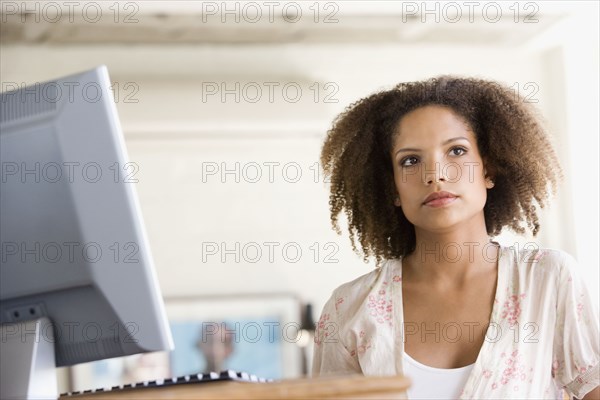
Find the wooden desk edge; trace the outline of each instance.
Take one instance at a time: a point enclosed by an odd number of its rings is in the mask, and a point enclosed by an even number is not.
[[[363,375],[344,375],[312,378],[304,378],[284,380],[270,383],[256,383],[237,381],[231,381],[193,384],[184,384],[165,387],[144,388],[93,393],[61,398],[65,400],[70,398],[74,400],[87,399],[93,400],[108,399],[193,399],[322,399],[359,398],[406,398],[406,390],[410,385],[410,379],[403,376],[367,377]]]

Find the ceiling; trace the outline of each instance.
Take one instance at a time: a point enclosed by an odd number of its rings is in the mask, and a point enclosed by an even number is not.
[[[450,8],[413,9],[388,2],[386,6],[368,7],[362,2],[321,3],[318,13],[309,2],[302,4],[302,8],[284,7],[269,9],[266,2],[252,4],[236,2],[238,8],[224,9],[216,2],[147,2],[120,4],[120,10],[111,9],[113,2],[102,3],[103,9],[79,7],[70,9],[40,6],[31,8],[16,8],[20,3],[12,2],[14,8],[2,7],[2,23],[0,27],[0,43],[7,45],[16,44],[60,45],[129,44],[258,44],[381,43],[411,44],[428,43],[503,46],[515,46],[528,42],[560,21],[567,11],[563,9],[522,10],[516,15],[506,8],[510,3],[503,4],[505,9],[496,21],[497,10],[491,9],[470,11]],[[408,2],[418,8],[418,2]]]

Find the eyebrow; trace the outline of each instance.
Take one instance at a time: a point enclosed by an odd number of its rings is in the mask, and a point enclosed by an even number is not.
[[[451,142],[459,140],[465,140],[469,141],[469,139],[465,137],[456,137],[448,139],[441,144],[444,145],[445,145]],[[399,153],[404,152],[413,151],[417,152],[421,150],[420,149],[414,148],[404,148],[399,150],[394,154],[396,155]]]

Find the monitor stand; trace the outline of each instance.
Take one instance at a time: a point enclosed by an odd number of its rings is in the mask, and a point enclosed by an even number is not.
[[[57,399],[59,395],[58,391],[55,359],[54,336],[52,326],[48,318],[43,318],[15,323],[0,324],[0,331],[1,336],[0,347],[0,399]]]

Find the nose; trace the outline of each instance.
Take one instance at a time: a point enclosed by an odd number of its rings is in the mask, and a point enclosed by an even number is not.
[[[427,177],[424,183],[427,185],[429,185],[433,183],[437,183],[441,181],[444,181],[445,183],[446,179],[442,176],[436,175],[437,176],[431,175],[428,179]]]
[[[428,185],[442,181],[446,182],[447,178],[445,175],[445,170],[438,161],[435,161],[431,164],[423,164],[425,168],[422,171],[423,182]]]

